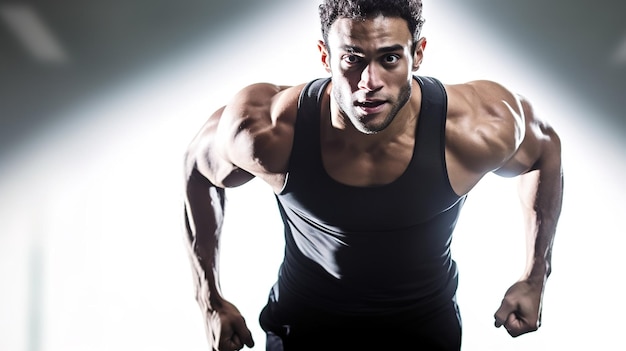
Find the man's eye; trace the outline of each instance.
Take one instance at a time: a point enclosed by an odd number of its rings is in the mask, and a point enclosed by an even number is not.
[[[385,56],[384,61],[384,63],[388,64],[392,64],[398,62],[400,58],[398,57],[400,56],[393,54],[395,55],[389,55]]]
[[[356,55],[347,55],[343,57],[344,62],[345,62],[349,64],[356,64],[360,62],[360,57],[359,57]]]

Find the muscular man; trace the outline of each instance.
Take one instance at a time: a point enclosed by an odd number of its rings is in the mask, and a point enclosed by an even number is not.
[[[561,206],[562,180],[559,139],[553,128],[535,115],[529,102],[493,81],[477,81],[456,85],[444,85],[434,78],[414,75],[422,61],[427,40],[421,36],[421,0],[325,0],[320,7],[323,40],[319,41],[320,61],[331,76],[291,87],[255,83],[241,90],[230,103],[214,113],[191,143],[186,158],[186,214],[189,248],[197,283],[197,299],[204,315],[211,348],[234,351],[254,344],[241,312],[220,293],[217,265],[220,229],[223,221],[225,188],[239,186],[258,176],[274,191],[285,228],[285,254],[277,279],[259,321],[267,334],[267,350],[460,350],[461,322],[456,300],[457,270],[449,250],[453,230],[467,193],[490,171],[506,177],[519,176],[527,237],[527,263],[523,277],[506,291],[500,308],[495,313],[495,326],[503,325],[512,337],[536,330],[540,326],[542,297],[550,268],[551,250]]]

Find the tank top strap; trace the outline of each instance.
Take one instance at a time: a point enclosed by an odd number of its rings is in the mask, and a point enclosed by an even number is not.
[[[288,179],[290,178],[289,173],[301,171],[306,173],[312,172],[315,168],[311,160],[321,159],[320,148],[320,124],[321,100],[326,87],[330,81],[330,78],[319,78],[308,82],[299,95],[298,108],[296,121],[294,127],[294,138],[289,165]],[[289,180],[285,186],[289,187]]]

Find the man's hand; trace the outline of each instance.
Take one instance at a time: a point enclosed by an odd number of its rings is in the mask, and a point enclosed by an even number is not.
[[[206,314],[206,328],[209,345],[213,351],[230,351],[241,350],[243,346],[254,347],[254,342],[251,333],[246,324],[244,319],[237,308],[227,301],[222,301],[221,306]]]
[[[498,327],[504,326],[507,331],[511,336],[516,337],[526,333],[535,331],[540,327],[541,321],[541,305],[543,289],[543,282],[537,283],[526,280],[522,280],[511,286],[507,291],[500,307],[495,314],[495,326]]]

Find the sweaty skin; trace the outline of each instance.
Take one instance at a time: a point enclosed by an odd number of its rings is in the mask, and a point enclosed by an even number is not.
[[[458,195],[466,194],[489,172],[507,177],[519,177],[521,199],[526,220],[527,260],[523,276],[505,293],[501,306],[495,313],[495,326],[504,326],[510,335],[517,336],[537,329],[540,325],[542,296],[550,270],[551,248],[561,207],[562,179],[559,137],[549,124],[536,116],[529,102],[492,81],[474,81],[469,83],[445,86],[448,99],[445,158],[451,186]],[[412,78],[422,62],[427,39],[420,38],[413,53],[413,40],[405,21],[399,18],[379,16],[360,21],[339,18],[331,27],[327,43],[320,41],[318,45],[322,64],[333,78],[323,96],[321,119],[321,143],[323,164],[328,174],[341,183],[363,187],[387,184],[400,176],[410,161],[421,102],[420,89]],[[219,109],[211,116],[189,146],[185,163],[187,196],[185,210],[190,254],[196,277],[197,299],[205,316],[207,334],[212,347],[222,350],[236,350],[254,344],[250,331],[237,308],[223,297],[219,289],[218,262],[220,230],[223,218],[224,188],[240,186],[256,176],[268,184],[275,193],[280,193],[285,183],[293,139],[298,97],[304,85],[289,87],[260,82],[242,89],[229,104]]]

